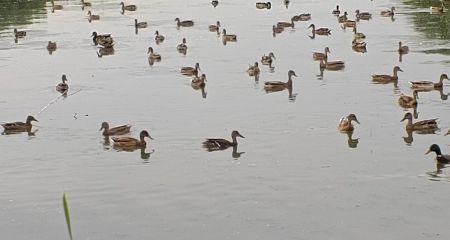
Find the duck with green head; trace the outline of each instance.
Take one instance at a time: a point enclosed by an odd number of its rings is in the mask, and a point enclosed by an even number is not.
[[[432,144],[429,148],[429,150],[424,154],[430,154],[428,153],[435,152],[436,154],[436,158],[437,163],[444,164],[449,164],[450,162],[450,155],[446,155],[442,154],[440,147],[436,144]]]

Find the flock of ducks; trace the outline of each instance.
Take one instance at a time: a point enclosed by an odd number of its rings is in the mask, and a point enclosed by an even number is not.
[[[111,138],[115,147],[129,149],[145,148],[146,144],[145,138],[153,139],[146,130],[142,130],[139,135],[139,139],[121,136],[130,133],[131,125],[126,125],[110,128],[108,122],[102,122],[100,130],[107,141]],[[342,14],[338,5],[331,13],[337,17],[338,22],[342,28],[353,28],[353,34],[352,49],[358,52],[365,52],[367,44],[363,41],[366,37],[364,33],[357,32],[357,22],[361,20],[371,20],[372,13],[355,10],[355,20],[350,20],[346,11]],[[439,82],[424,81],[410,82],[413,90],[413,96],[401,95],[398,100],[399,105],[404,108],[416,108],[418,104],[417,100],[419,92],[443,89],[443,80],[450,80],[446,74],[441,74]],[[401,121],[406,121],[406,131],[419,131],[423,133],[433,133],[438,128],[437,119],[431,119],[413,122],[413,115],[407,112]],[[328,56],[331,52],[329,47],[325,47],[323,52],[314,52],[312,56],[314,60],[319,61],[321,71],[325,70],[338,71],[345,68],[345,61],[329,61]],[[231,134],[232,141],[216,138],[205,139],[203,146],[209,151],[221,150],[237,146],[237,137],[244,138],[238,131],[234,130]],[[194,67],[181,67],[180,74],[193,77],[191,84],[194,89],[204,89],[207,81],[205,73],[200,75],[200,64],[196,63]],[[292,78],[297,76],[293,70],[288,70],[288,81],[264,81],[264,89],[268,92],[275,92],[287,89],[291,96],[293,82]],[[274,35],[282,33],[287,28],[294,28],[296,21],[311,21],[311,14],[303,13],[292,17],[289,22],[278,22],[271,27]],[[38,121],[32,116],[28,116],[25,122],[15,122],[2,124],[6,133],[30,132],[32,125],[32,121]],[[107,51],[113,51],[114,41],[111,34],[100,34],[93,32],[91,36],[94,44]],[[382,83],[398,83],[398,72],[404,72],[399,66],[394,66],[392,75],[384,74],[376,74],[372,75],[373,82]],[[352,133],[355,129],[353,122],[360,124],[355,114],[352,113],[341,119],[338,125],[338,130],[345,133]],[[450,155],[443,155],[438,145],[432,144],[427,153],[435,152],[437,163],[446,164],[450,163]],[[316,35],[327,36],[331,34],[331,29],[323,27],[316,27],[314,23],[308,26],[314,39]],[[149,46],[148,51],[148,59],[151,64],[161,60],[161,55]],[[259,65],[256,61],[253,65],[248,67],[247,74],[258,79],[260,72]],[[69,88],[66,75],[64,74],[61,82],[56,87],[57,91],[66,94]],[[237,41],[237,35],[228,33],[224,27],[221,32],[223,42],[229,42]],[[261,64],[271,66],[276,56],[271,52],[267,55],[263,55],[260,60]],[[181,20],[175,17],[176,27],[192,27],[195,23],[191,20]],[[388,10],[380,11],[380,17],[393,17],[395,13],[395,6]],[[127,5],[121,1],[122,14],[126,11],[137,11],[137,5]],[[409,53],[409,47],[403,45],[399,40],[397,52],[401,55]],[[177,50],[185,55],[187,50],[186,39],[182,38],[182,43],[177,45]],[[256,8],[270,10],[272,6],[270,2],[256,2]],[[219,36],[221,26],[218,20],[216,24],[208,25],[209,31],[216,32]],[[445,8],[443,1],[441,6],[434,6],[429,9],[433,13],[443,13]],[[134,23],[135,29],[148,27],[147,22],[140,22],[135,18]],[[26,32],[14,29],[15,40],[26,36]],[[89,21],[99,20],[101,16],[92,14],[89,9],[87,15]],[[50,53],[57,49],[56,42],[49,41],[47,47]],[[156,43],[164,41],[165,37],[155,30],[155,39]],[[52,11],[64,9],[62,5],[57,5],[51,0]],[[81,0],[82,7],[92,7],[91,3]],[[211,3],[213,7],[217,7],[220,1],[214,0]],[[285,0],[286,7],[290,1]],[[450,134],[450,131],[446,135]]]

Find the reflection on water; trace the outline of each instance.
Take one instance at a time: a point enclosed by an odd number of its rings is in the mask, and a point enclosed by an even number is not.
[[[430,14],[430,6],[434,6],[439,5],[439,2],[434,0],[410,0],[405,2],[405,4],[417,10],[409,13],[412,17],[416,30],[424,33],[427,38],[432,39],[450,39],[450,12],[448,10],[441,14]],[[439,52],[442,54],[448,54],[448,50],[447,52]],[[447,8],[449,7],[447,4]]]
[[[348,138],[348,144],[349,148],[357,148],[357,146],[359,142],[359,138],[354,139],[353,136],[353,131],[346,133]]]
[[[6,29],[7,29],[11,26],[19,26],[33,23],[35,19],[40,19],[45,18],[47,13],[45,0],[34,0],[32,1],[0,1],[0,31]]]
[[[450,182],[450,176],[446,174],[445,174],[444,170],[448,167],[447,166],[446,164],[438,163],[436,165],[436,170],[434,171],[427,172],[425,173],[429,176],[429,180],[434,181],[443,181]]]

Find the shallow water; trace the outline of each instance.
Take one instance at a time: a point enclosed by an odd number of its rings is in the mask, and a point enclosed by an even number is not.
[[[444,152],[450,152],[449,137],[444,135],[450,125],[449,104],[446,98],[450,84],[446,83],[442,95],[437,91],[419,94],[418,119],[439,118],[441,130],[427,135],[413,134],[413,142],[406,143],[404,125],[400,121],[406,111],[397,105],[400,93],[411,95],[408,80],[436,80],[450,69],[449,11],[439,16],[429,14],[428,7],[414,1],[404,4],[400,1],[341,1],[341,8],[349,11],[352,20],[356,8],[374,13],[372,20],[358,22],[358,31],[367,34],[368,53],[357,53],[351,50],[351,29],[342,30],[331,12],[336,2],[294,1],[286,8],[281,1],[273,1],[271,10],[256,10],[253,1],[221,1],[216,9],[207,1],[155,1],[135,0],[139,10],[121,15],[117,1],[92,1],[93,7],[82,10],[78,1],[58,1],[65,9],[51,13],[50,3],[40,1],[24,10],[10,11],[11,5],[1,2],[0,46],[0,121],[23,121],[29,113],[37,117],[34,136],[19,134],[0,136],[0,190],[0,231],[4,239],[60,239],[68,237],[61,199],[63,191],[68,194],[75,239],[212,239],[449,239],[449,169],[437,173],[433,155],[422,155],[433,142],[439,144]],[[98,130],[102,121],[107,121],[112,125],[133,124],[131,136],[136,137],[142,129],[147,129],[155,140],[149,142],[145,153],[117,151],[105,143]],[[234,128],[247,138],[240,140],[236,155],[231,149],[210,153],[200,147],[205,137],[228,137]],[[190,86],[190,78],[180,75],[179,68],[193,65],[197,62],[207,76],[206,99]],[[312,60],[312,51],[322,51],[325,46],[330,46],[330,60],[345,60],[346,70],[320,74],[318,62]],[[290,68],[297,73],[293,86],[294,99],[286,91],[268,94],[263,91],[263,81],[286,80]],[[297,22],[294,30],[272,37],[271,25],[303,12],[311,12],[311,22]],[[114,54],[101,57],[90,36],[93,31],[112,34],[115,41]],[[270,52],[275,52],[274,70],[262,65],[259,83],[245,73],[248,66]],[[339,118],[352,112],[356,114],[362,125],[357,125],[351,141],[336,129]],[[391,74],[394,64],[402,67],[398,86],[373,84],[369,75],[379,73]],[[217,35],[208,31],[208,26],[218,20],[228,32],[238,34],[238,42],[224,45]],[[308,38],[310,23],[332,29],[332,36]],[[63,99],[55,89],[63,73],[69,77],[69,97]],[[149,45],[162,55],[162,61],[149,66],[146,53]],[[176,29],[174,17],[195,20],[195,27]],[[400,59],[395,49],[400,39],[412,51]],[[395,21],[377,14],[393,5],[397,7]],[[188,50],[185,56],[175,51],[184,36],[187,40]],[[27,30],[27,36],[15,43],[12,29]],[[150,24],[136,34],[133,24],[135,18]],[[50,55],[45,48],[49,40],[58,42],[58,49]],[[154,41],[155,29],[167,37],[159,46]],[[100,21],[87,22],[87,10],[101,16]]]

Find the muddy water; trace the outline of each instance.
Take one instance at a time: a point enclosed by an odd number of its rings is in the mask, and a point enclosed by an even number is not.
[[[450,200],[448,170],[437,171],[431,155],[423,155],[431,143],[438,143],[445,152],[450,152],[449,138],[444,135],[450,125],[447,82],[442,94],[436,91],[419,95],[418,119],[439,118],[441,130],[429,135],[414,134],[408,138],[401,119],[406,111],[396,104],[400,93],[411,95],[408,80],[437,80],[441,73],[449,73],[449,12],[439,16],[430,15],[426,4],[413,1],[405,5],[399,1],[341,1],[341,9],[349,11],[352,20],[356,8],[374,13],[372,20],[358,22],[358,31],[367,34],[367,53],[357,53],[351,50],[352,29],[341,29],[331,12],[336,2],[294,1],[286,8],[281,1],[273,1],[271,10],[256,10],[253,1],[221,1],[216,9],[207,1],[155,1],[135,0],[139,10],[122,14],[117,1],[92,1],[93,7],[82,10],[78,1],[58,1],[65,9],[51,13],[50,3],[38,1],[20,6],[2,3],[0,31],[0,121],[24,121],[27,114],[35,115],[38,120],[31,136],[26,133],[0,136],[0,185],[0,232],[4,239],[61,239],[68,237],[61,202],[63,191],[69,195],[75,239],[276,239],[449,239],[448,219],[450,212],[446,206]],[[128,123],[133,125],[131,136],[137,137],[141,129],[147,129],[154,138],[144,151],[117,151],[105,143],[98,130],[103,120],[115,125]],[[237,149],[209,153],[200,147],[205,137],[228,137],[235,128],[244,136]],[[327,46],[331,48],[330,60],[345,60],[346,68],[342,71],[325,71],[321,76],[318,63],[312,60],[312,51],[321,51]],[[189,78],[181,75],[178,70],[184,66],[193,66],[197,61],[208,80],[204,93],[191,87]],[[286,91],[267,94],[263,89],[263,81],[287,79],[287,71],[293,69],[299,76],[294,79],[292,96]],[[304,12],[312,13],[311,22],[297,22],[294,29],[272,37],[271,25]],[[274,69],[263,66],[259,82],[246,75],[247,66],[269,52],[275,52]],[[112,34],[116,43],[113,54],[103,56],[90,37],[93,31]],[[398,86],[372,84],[370,74],[391,73],[394,65],[402,67]],[[361,122],[351,137],[336,131],[339,118],[353,112]],[[223,44],[220,37],[208,31],[208,26],[218,20],[227,31],[238,35],[238,42]],[[332,29],[332,36],[310,39],[309,23]],[[63,73],[68,76],[70,89],[66,99],[54,90]],[[162,61],[149,65],[146,53],[149,45],[162,55]],[[176,29],[175,17],[195,20],[195,27]],[[396,6],[398,12],[393,20],[378,16],[378,12]],[[412,51],[400,59],[395,49],[400,39]],[[16,27],[27,31],[27,36],[15,43],[12,31]],[[132,21],[136,19],[149,22],[149,27],[136,32]],[[184,36],[187,40],[188,50],[185,56],[175,50]],[[58,49],[50,55],[45,47],[48,41],[57,41]],[[87,10],[100,15],[100,21],[87,22]],[[156,29],[167,38],[157,45],[154,38]]]

